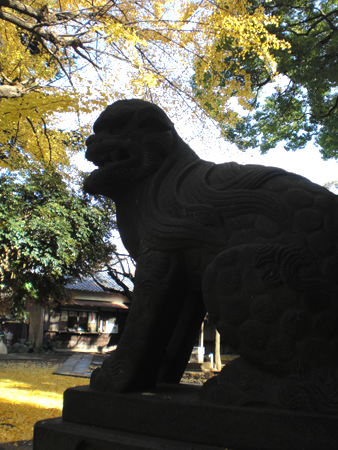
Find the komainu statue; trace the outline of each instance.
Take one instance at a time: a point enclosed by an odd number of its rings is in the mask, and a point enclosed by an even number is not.
[[[219,375],[209,380],[200,390],[201,401],[240,406],[253,405],[267,405],[284,409],[337,414],[338,410],[337,370],[338,348],[338,197],[306,179],[278,168],[233,163],[215,164],[200,159],[178,135],[171,121],[159,106],[140,100],[119,100],[106,109],[94,123],[94,134],[88,138],[86,158],[99,167],[86,179],[85,188],[89,194],[101,194],[115,200],[118,225],[124,245],[137,263],[134,296],[124,332],[117,348],[91,376],[92,389],[120,392],[151,389],[158,383],[178,383],[184,371],[206,310],[223,338],[241,356],[225,366]]]

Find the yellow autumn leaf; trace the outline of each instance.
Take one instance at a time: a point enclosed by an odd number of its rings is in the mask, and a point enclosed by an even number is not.
[[[26,158],[68,165],[71,152],[77,150],[64,137],[60,131],[69,122],[67,114],[72,113],[74,127],[88,125],[87,115],[122,97],[138,97],[153,101],[167,108],[172,107],[170,116],[180,118],[182,106],[188,109],[192,117],[206,118],[206,109],[219,111],[219,121],[236,121],[236,114],[232,114],[229,100],[235,95],[242,106],[250,109],[251,91],[251,80],[240,66],[235,68],[242,81],[234,79],[226,85],[222,85],[222,73],[230,69],[236,58],[255,53],[273,74],[276,69],[272,50],[287,45],[267,32],[267,25],[276,23],[276,19],[266,16],[262,7],[249,11],[247,0],[221,0],[217,2],[185,0],[163,2],[150,0],[108,2],[101,0],[80,0],[40,1],[24,0],[19,3],[9,0],[2,9],[6,14],[0,21],[0,167],[24,163]],[[225,38],[235,42],[236,54],[217,51],[218,42]],[[192,86],[192,73],[196,87],[202,91],[196,98]]]
[[[32,439],[34,425],[37,421],[51,418],[60,417],[62,413],[63,394],[66,389],[77,385],[89,385],[89,379],[52,375],[58,366],[53,364],[32,362],[9,362],[2,362],[0,376],[0,443],[28,440]]]

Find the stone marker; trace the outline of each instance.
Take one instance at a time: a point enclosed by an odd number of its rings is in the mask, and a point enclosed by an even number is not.
[[[338,199],[334,194],[302,177],[277,168],[229,163],[219,165],[201,160],[178,135],[171,121],[158,106],[139,100],[122,100],[108,107],[95,122],[93,135],[88,138],[86,157],[99,167],[86,179],[85,188],[89,194],[104,194],[116,202],[118,226],[125,246],[137,264],[134,295],[124,332],[116,350],[91,377],[91,388],[66,391],[63,419],[65,423],[74,422],[83,427],[88,425],[172,441],[168,448],[178,448],[182,441],[196,449],[197,445],[254,449],[333,449],[338,447],[338,419],[337,361],[338,347],[338,291],[337,262]],[[168,385],[180,382],[206,310],[223,338],[241,357],[227,364],[219,375],[211,379],[200,389],[188,390],[185,396],[178,395],[167,414],[165,398],[176,393]],[[187,417],[186,432],[173,430],[174,417]],[[224,427],[220,438],[211,437],[217,431],[202,425],[214,422]],[[137,399],[132,392],[146,393],[151,390],[156,395]],[[159,416],[161,407],[169,422],[164,426]],[[162,397],[156,394],[162,382],[167,384]],[[39,424],[35,442],[47,426]],[[118,448],[162,448],[153,443],[148,447],[113,447]],[[161,431],[151,433],[151,425]],[[133,407],[137,413],[133,422]]]
[[[0,354],[4,354],[7,355],[8,351],[6,345],[4,343],[0,342]]]

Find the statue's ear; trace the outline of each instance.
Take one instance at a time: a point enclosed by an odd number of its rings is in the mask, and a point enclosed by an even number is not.
[[[163,111],[159,108],[150,107],[146,107],[142,108],[137,111],[137,120],[138,126],[143,127],[141,128],[146,128],[152,131],[170,131],[174,128],[173,124]]]

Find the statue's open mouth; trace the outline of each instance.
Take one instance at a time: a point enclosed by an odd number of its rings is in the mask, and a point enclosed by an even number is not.
[[[87,144],[86,159],[92,162],[97,166],[97,169],[93,170],[85,183],[85,190],[90,193],[95,194],[99,193],[104,194],[109,191],[113,184],[123,179],[132,179],[134,175],[142,164],[142,147],[136,143],[130,140],[105,140],[95,141],[93,137]]]
[[[98,168],[98,170],[103,169],[107,167],[117,167],[121,165],[133,165],[138,159],[134,151],[132,151],[132,147],[128,146],[128,142],[125,141],[116,143],[109,141],[105,143],[103,142],[90,144],[87,148],[86,159],[94,163]]]
[[[115,165],[114,166],[132,159],[132,157],[128,152],[123,149],[121,150],[111,152],[108,154],[102,155],[97,160],[91,161],[100,169],[104,167]]]

